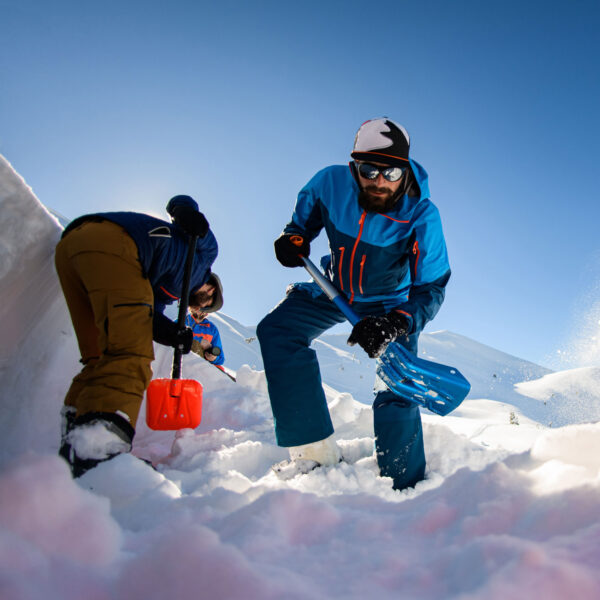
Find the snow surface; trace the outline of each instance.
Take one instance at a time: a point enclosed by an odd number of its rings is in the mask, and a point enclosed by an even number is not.
[[[427,333],[422,339],[420,355],[458,367],[473,382],[473,391],[460,408],[444,418],[423,411],[428,478],[409,491],[393,492],[390,480],[379,476],[374,456],[370,392],[374,368],[364,354],[345,345],[345,336],[331,335],[316,341],[337,438],[347,461],[282,482],[269,469],[287,453],[275,445],[266,385],[254,331],[224,314],[216,315],[231,370],[236,371],[237,383],[195,355],[184,357],[184,376],[200,380],[204,387],[203,421],[195,431],[155,432],[140,419],[133,454],[153,460],[156,471],[132,455],[121,456],[72,481],[67,466],[57,456],[60,405],[71,378],[78,370],[76,343],[52,265],[53,249],[62,228],[5,160],[0,157],[0,331],[1,416],[0,427],[0,596],[3,600],[156,599],[172,598],[243,599],[522,599],[527,598],[595,600],[600,597],[600,368],[590,367],[555,373],[450,332]],[[156,346],[155,376],[169,376],[171,352]]]

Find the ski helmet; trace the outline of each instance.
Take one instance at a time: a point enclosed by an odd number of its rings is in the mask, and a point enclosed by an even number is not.
[[[351,155],[353,159],[379,162],[393,166],[406,166],[408,161],[410,141],[407,131],[400,125],[384,117],[366,121],[361,125],[355,137],[354,146]]]

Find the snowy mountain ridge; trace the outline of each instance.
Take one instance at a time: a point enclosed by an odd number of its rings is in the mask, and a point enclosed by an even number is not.
[[[568,424],[600,421],[600,368],[573,369],[554,373],[549,369],[510,355],[455,333],[446,331],[421,334],[419,345],[419,357],[457,367],[467,378],[473,387],[467,399],[483,399],[509,403],[529,418],[549,426],[560,426]],[[370,405],[376,365],[363,354],[346,344],[347,334],[325,334],[313,343],[318,356],[325,383],[339,392],[352,394],[357,401]],[[218,326],[224,342],[228,367],[235,369],[248,364],[255,370],[262,370],[262,361],[254,327],[243,326],[230,316],[221,313],[210,317]]]

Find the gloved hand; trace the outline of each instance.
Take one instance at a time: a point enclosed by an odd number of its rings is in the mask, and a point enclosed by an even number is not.
[[[204,357],[204,351],[205,351],[201,344],[199,340],[193,340],[191,347],[191,351],[198,355],[202,357]]]
[[[296,234],[288,234],[284,233],[274,242],[275,254],[278,261],[285,267],[295,267],[304,265],[299,255],[309,258],[310,253],[310,243],[303,237]],[[297,245],[294,241],[299,242]]]
[[[214,362],[221,353],[221,349],[219,347],[215,346],[211,346],[211,347],[204,351],[204,357],[207,361],[211,362]]]
[[[191,328],[187,327],[185,329],[177,331],[175,342],[173,345],[176,348],[180,348],[182,354],[187,354],[191,351],[193,339],[193,332]]]
[[[368,316],[364,318],[355,325],[347,341],[348,345],[354,345],[357,343],[366,351],[370,358],[377,358],[384,352],[390,342],[394,341],[397,337],[407,334],[410,324],[408,318],[402,314],[395,311],[389,313],[381,316]]]
[[[153,320],[153,340],[162,345],[171,346],[175,348],[182,344],[182,353],[186,354],[190,352],[192,346],[193,336],[192,328],[187,327],[182,331],[178,329],[178,324],[168,319],[163,313],[155,312]]]
[[[221,349],[216,346],[212,346],[204,347],[201,341],[195,340],[194,339],[191,346],[191,350],[196,354],[202,357],[212,363],[221,353]]]
[[[204,215],[199,211],[190,206],[182,206],[176,206],[170,210],[173,222],[183,229],[187,233],[192,236],[204,237],[207,233],[209,229],[209,224]]]

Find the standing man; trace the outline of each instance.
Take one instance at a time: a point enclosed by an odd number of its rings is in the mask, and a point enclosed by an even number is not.
[[[332,253],[322,259],[322,265],[334,285],[344,293],[361,319],[354,327],[348,341],[350,345],[359,344],[371,358],[378,358],[394,340],[416,354],[418,337],[427,322],[434,318],[442,303],[450,271],[439,212],[429,198],[428,177],[423,167],[409,157],[410,136],[402,126],[385,117],[365,122],[357,132],[349,166],[330,166],[317,173],[300,192],[292,218],[275,243],[275,254],[280,263],[287,267],[302,266],[299,254],[308,257],[311,242],[324,227]],[[289,448],[292,461],[311,461],[323,465],[336,464],[342,456],[332,436],[333,428],[322,385],[316,354],[309,346],[314,339],[334,325],[346,321],[343,315],[314,282],[291,285],[285,299],[260,322],[257,331],[263,357],[278,444]],[[387,390],[377,392],[373,405],[376,452],[380,473],[393,479],[394,490],[411,487],[424,478],[425,460],[421,419],[418,406]],[[295,245],[296,236],[302,237],[302,246]]]
[[[73,380],[64,401],[61,446],[59,453],[70,465],[75,478],[99,463],[130,450],[143,394],[151,379],[151,363],[154,358],[153,339],[162,344],[181,348],[184,354],[190,351],[193,337],[191,329],[180,330],[163,312],[165,305],[179,299],[182,290],[185,265],[190,236],[198,236],[190,285],[190,307],[208,307],[214,303],[215,287],[210,281],[210,268],[217,255],[217,242],[197,204],[191,197],[179,195],[168,201],[167,210],[172,219],[170,223],[145,214],[130,212],[101,213],[80,217],[69,224],[56,248],[55,263],[79,345],[83,369]]]

